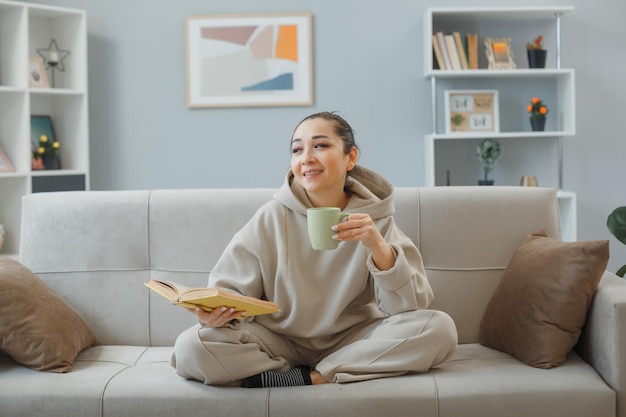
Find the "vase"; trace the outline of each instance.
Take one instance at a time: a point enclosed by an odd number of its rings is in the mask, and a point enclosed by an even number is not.
[[[494,180],[486,180],[482,179],[484,180],[478,180],[478,185],[485,186],[490,186],[494,185]]]
[[[43,166],[45,170],[50,170],[57,169],[58,167],[58,156],[42,156]]]
[[[546,119],[544,118],[531,118],[530,120],[532,131],[544,131]]]
[[[545,68],[547,52],[547,50],[543,49],[534,49],[530,50],[527,50],[528,62],[529,68]]]
[[[522,176],[520,182],[520,186],[533,187],[537,187],[538,185],[537,180],[535,176]]]

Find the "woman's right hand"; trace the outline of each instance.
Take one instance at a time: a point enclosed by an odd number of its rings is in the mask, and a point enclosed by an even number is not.
[[[196,315],[200,323],[204,327],[214,327],[212,328],[224,327],[229,322],[234,319],[239,319],[244,316],[245,312],[241,311],[237,311],[233,308],[228,308],[224,306],[216,308],[209,312],[206,311],[199,307],[192,308],[188,308],[188,310]]]

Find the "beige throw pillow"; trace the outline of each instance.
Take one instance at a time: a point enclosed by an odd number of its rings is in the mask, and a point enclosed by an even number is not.
[[[550,368],[561,365],[578,340],[585,322],[588,309],[607,264],[609,256],[609,240],[574,242],[563,242],[550,238],[544,229],[530,235],[516,250],[484,313],[479,330],[479,343],[510,354],[528,365],[539,368]]]
[[[0,348],[12,357],[16,362],[36,370],[59,372],[67,372],[71,370],[76,355],[82,350],[95,344],[95,336],[78,313],[71,308],[67,303],[30,270],[18,262],[6,257],[0,257]]]

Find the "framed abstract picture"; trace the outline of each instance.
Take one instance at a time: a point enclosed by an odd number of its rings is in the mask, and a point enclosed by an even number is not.
[[[460,132],[464,134],[473,133],[481,134],[485,132],[499,132],[499,117],[498,94],[498,90],[447,90],[445,93],[445,103],[446,133],[453,133]]]
[[[280,106],[307,106],[313,104],[312,43],[312,15],[307,13],[300,14],[220,15],[186,16],[185,21],[187,107]]]

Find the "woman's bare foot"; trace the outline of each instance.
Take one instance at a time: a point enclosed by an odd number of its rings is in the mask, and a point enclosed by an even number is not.
[[[313,385],[322,384],[328,383],[328,382],[319,372],[314,370],[310,374],[311,381]]]

